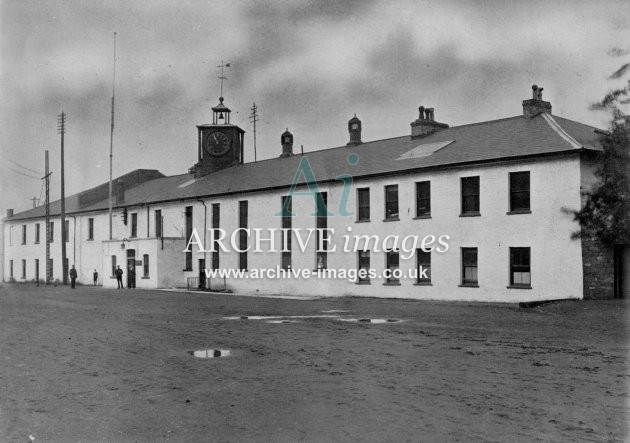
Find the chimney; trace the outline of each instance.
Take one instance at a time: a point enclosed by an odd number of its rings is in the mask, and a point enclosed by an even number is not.
[[[6,211],[6,215],[7,219],[8,217],[12,217],[14,214],[14,209],[7,209]]]
[[[115,197],[115,204],[118,205],[124,203],[125,197],[125,192],[124,183],[121,179],[116,182]]]
[[[356,113],[353,118],[348,121],[349,141],[346,146],[354,146],[358,145],[362,143],[361,138],[361,121],[357,118]]]
[[[435,121],[434,112],[434,108],[426,108],[423,106],[419,106],[419,118],[415,121],[411,123],[411,134],[412,138],[423,137],[439,130],[448,128],[449,124],[442,123]]]
[[[523,109],[523,115],[529,118],[532,118],[541,113],[546,113],[551,114],[552,107],[550,102],[544,101],[542,99],[542,95],[543,87],[540,88],[536,85],[532,85],[532,98],[528,100],[524,100],[522,103]]]
[[[282,158],[289,157],[293,155],[293,135],[289,132],[287,127],[285,132],[281,136],[282,152],[279,157]]]

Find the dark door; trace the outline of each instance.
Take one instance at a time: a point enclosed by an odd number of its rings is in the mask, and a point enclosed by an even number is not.
[[[199,289],[204,289],[206,288],[206,284],[205,263],[205,259],[199,259]]]
[[[630,298],[630,245],[616,245],[614,249],[614,294],[615,298]]]
[[[127,249],[127,288],[135,288],[136,284],[136,272],[135,249]]]

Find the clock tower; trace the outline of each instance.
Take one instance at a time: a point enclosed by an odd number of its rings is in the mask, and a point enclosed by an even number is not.
[[[230,109],[223,104],[224,98],[220,96],[218,105],[212,108],[213,113],[212,124],[198,125],[198,162],[191,169],[197,178],[198,177],[230,167],[237,164],[243,163],[243,144],[245,131],[237,126],[230,123]]]

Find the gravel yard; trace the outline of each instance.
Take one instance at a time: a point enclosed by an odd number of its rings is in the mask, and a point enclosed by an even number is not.
[[[0,441],[122,441],[266,441],[283,442],[308,441],[526,441],[628,441],[629,372],[628,363],[628,302],[624,300],[559,302],[526,309],[514,305],[347,298],[300,300],[141,290],[108,290],[90,287],[36,287],[32,285],[1,285],[0,290]],[[192,350],[230,350],[229,357],[194,358]]]

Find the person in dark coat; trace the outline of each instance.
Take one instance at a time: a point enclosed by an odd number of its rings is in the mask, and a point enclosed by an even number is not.
[[[123,271],[120,267],[120,265],[119,264],[115,272],[115,273],[117,280],[118,285],[118,289],[124,288],[123,281],[122,282]]]
[[[94,286],[96,286],[98,281],[98,273],[95,268],[93,275],[93,282]]]
[[[71,281],[71,288],[74,289],[75,289],[76,280],[78,275],[74,265],[72,265],[72,267],[70,271],[69,270],[69,274]]]

